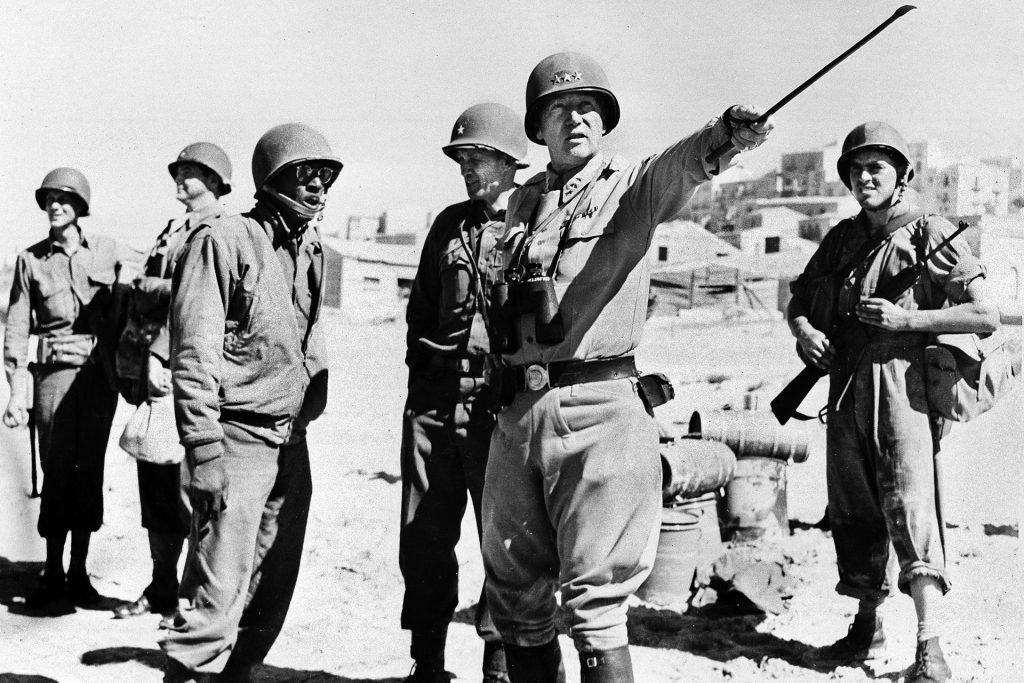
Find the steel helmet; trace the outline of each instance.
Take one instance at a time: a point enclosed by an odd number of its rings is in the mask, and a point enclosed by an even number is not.
[[[857,126],[846,136],[842,148],[842,152],[837,162],[837,168],[840,178],[846,187],[850,190],[849,171],[850,162],[853,155],[860,150],[868,148],[879,148],[894,154],[905,163],[909,170],[908,181],[914,178],[914,169],[909,157],[909,148],[905,140],[895,128],[885,122],[877,121],[870,121]]]
[[[214,172],[219,177],[220,183],[219,195],[225,195],[231,192],[231,183],[232,169],[230,161],[225,152],[217,145],[207,142],[196,142],[185,147],[178,155],[175,161],[168,165],[168,171],[174,177],[178,166],[184,163],[191,163],[199,165],[210,171]]]
[[[528,143],[523,135],[518,115],[509,107],[495,103],[481,103],[466,109],[458,118],[452,129],[450,143],[442,147],[442,151],[456,161],[456,150],[467,147],[484,147],[500,152],[514,159],[517,167],[524,168],[528,166],[524,161],[527,151]]]
[[[268,130],[257,142],[252,159],[252,172],[255,185],[258,190],[263,187],[285,166],[306,161],[325,162],[334,167],[335,174],[343,168],[342,160],[334,155],[326,138],[320,133],[307,125],[300,123],[289,123],[276,126]]]
[[[604,119],[605,133],[611,132],[619,122],[620,110],[616,97],[611,91],[605,72],[594,59],[580,53],[564,52],[552,55],[541,61],[533,70],[527,83],[526,100],[525,132],[531,141],[542,144],[536,136],[538,121],[546,97],[563,92],[578,91],[590,92],[598,96],[602,101],[602,111]]]
[[[39,187],[35,192],[35,198],[40,209],[45,210],[45,200],[48,190],[61,190],[74,194],[83,202],[84,208],[80,215],[89,216],[89,207],[91,196],[90,186],[84,174],[76,169],[68,167],[61,167],[52,170],[45,175]]]

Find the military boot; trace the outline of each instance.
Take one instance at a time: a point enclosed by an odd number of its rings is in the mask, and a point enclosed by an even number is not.
[[[807,651],[802,660],[811,667],[830,670],[838,667],[858,665],[880,656],[885,647],[885,639],[881,617],[877,615],[857,614],[846,636],[827,646]]]
[[[522,646],[505,643],[504,649],[508,668],[508,676],[510,683],[565,683],[565,675],[560,647],[556,638],[543,645],[537,646]]]
[[[582,683],[633,683],[634,680],[630,654],[628,646],[623,646],[609,650],[591,650],[579,652]]]
[[[424,629],[416,629],[412,630],[410,653],[415,662],[411,674],[405,678],[404,683],[449,683],[451,676],[445,671],[445,658],[444,654],[447,632],[447,626]]]
[[[483,677],[483,683],[509,683],[509,678],[504,646],[501,642],[493,641],[485,641],[482,667]]]
[[[918,642],[914,664],[905,678],[906,683],[939,683],[950,680],[952,673],[943,656],[938,637],[935,637],[927,640]]]

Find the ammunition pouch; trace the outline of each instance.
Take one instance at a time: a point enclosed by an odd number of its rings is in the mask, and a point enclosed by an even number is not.
[[[93,350],[96,344],[96,336],[89,334],[73,334],[58,336],[46,336],[40,337],[37,349],[37,361],[39,365],[59,365],[76,367],[84,365],[90,361]]]

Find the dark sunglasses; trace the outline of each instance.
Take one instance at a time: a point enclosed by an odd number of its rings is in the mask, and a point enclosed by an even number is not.
[[[296,166],[296,174],[297,178],[300,183],[307,183],[316,175],[324,185],[328,185],[334,177],[335,171],[333,168],[324,166],[324,167],[315,168],[307,164],[301,164]]]

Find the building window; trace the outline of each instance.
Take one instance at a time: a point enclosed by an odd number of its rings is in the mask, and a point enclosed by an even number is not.
[[[380,278],[369,276],[363,276],[363,291],[380,291],[382,283]]]
[[[658,246],[658,261],[663,262],[668,261],[668,246]]]
[[[779,252],[781,247],[781,237],[778,236],[765,237],[765,252],[766,254]]]

